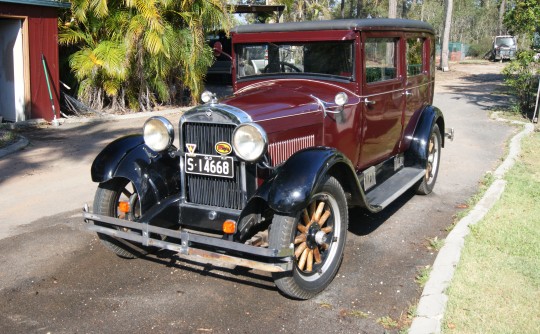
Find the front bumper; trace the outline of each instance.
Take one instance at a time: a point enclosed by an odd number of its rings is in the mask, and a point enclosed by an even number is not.
[[[516,54],[515,50],[509,49],[504,49],[500,48],[502,49],[497,50],[495,58],[498,60],[499,59],[507,59],[511,60],[515,58]]]
[[[173,251],[198,262],[207,263],[230,264],[270,272],[283,272],[293,270],[293,248],[281,249],[264,248],[202,235],[182,230],[174,230],[151,225],[143,222],[136,222],[90,213],[86,206],[83,212],[83,218],[87,224],[86,229],[95,232],[108,235],[115,238],[133,241],[142,245],[156,247]],[[99,222],[108,226],[97,225],[93,222]],[[232,256],[226,253],[241,254]],[[159,234],[160,238],[152,237]]]

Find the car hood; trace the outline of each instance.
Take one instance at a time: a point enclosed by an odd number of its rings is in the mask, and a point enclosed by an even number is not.
[[[233,106],[242,110],[250,115],[253,121],[258,122],[262,122],[277,118],[314,112],[322,109],[318,99],[322,101],[328,102],[333,105],[334,98],[337,93],[343,91],[349,92],[341,87],[335,85],[305,80],[275,80],[254,84],[246,87],[236,92],[235,95],[222,101],[222,103]]]

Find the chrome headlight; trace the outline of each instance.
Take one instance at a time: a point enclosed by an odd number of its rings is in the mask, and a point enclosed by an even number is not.
[[[160,152],[166,150],[171,146],[174,139],[174,130],[172,124],[165,118],[160,116],[156,116],[151,118],[146,121],[143,127],[143,133],[145,144],[151,149],[156,152]]]
[[[257,160],[266,152],[267,146],[267,136],[264,130],[259,125],[252,123],[245,123],[247,124],[242,124],[234,130],[232,142],[235,153],[241,159],[245,161],[252,162]]]

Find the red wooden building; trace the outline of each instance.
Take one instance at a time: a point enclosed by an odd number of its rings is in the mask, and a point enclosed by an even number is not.
[[[37,119],[42,118],[49,121],[53,119],[53,109],[51,105],[45,72],[42,60],[42,55],[45,60],[49,81],[57,118],[59,118],[59,99],[60,95],[59,78],[59,64],[57,18],[59,9],[64,8],[69,8],[70,4],[66,2],[50,0],[0,0],[0,115],[4,121],[15,122],[31,119]]]

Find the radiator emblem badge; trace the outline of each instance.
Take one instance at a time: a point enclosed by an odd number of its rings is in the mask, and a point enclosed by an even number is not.
[[[229,143],[225,142],[219,142],[215,144],[215,151],[221,155],[229,155],[232,151],[232,147]]]
[[[188,152],[189,155],[194,155],[197,145],[196,144],[186,143],[186,148]]]

